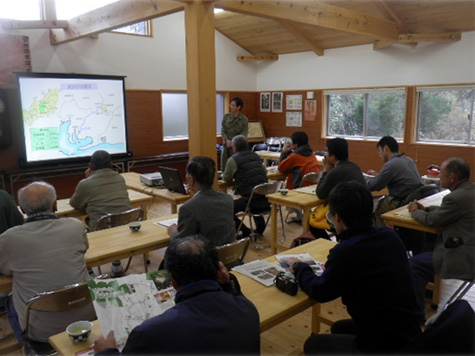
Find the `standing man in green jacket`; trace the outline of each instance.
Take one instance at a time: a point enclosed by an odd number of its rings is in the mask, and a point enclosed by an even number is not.
[[[228,158],[233,154],[232,147],[232,140],[234,136],[241,135],[247,137],[248,133],[248,120],[246,116],[241,113],[243,102],[241,98],[236,97],[231,100],[229,107],[231,111],[223,117],[221,128],[221,134],[223,141],[223,146],[221,154],[221,170],[225,169]]]

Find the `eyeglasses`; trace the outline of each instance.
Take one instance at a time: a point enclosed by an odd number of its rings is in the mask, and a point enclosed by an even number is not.
[[[331,218],[330,217],[330,212],[329,210],[326,214],[326,219],[328,223],[331,228],[331,229],[335,229],[335,227]]]

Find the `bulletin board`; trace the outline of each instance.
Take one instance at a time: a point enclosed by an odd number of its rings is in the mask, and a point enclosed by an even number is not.
[[[262,121],[258,120],[260,121],[249,121],[248,124],[248,142],[254,143],[257,142],[262,142],[266,139],[262,123]]]

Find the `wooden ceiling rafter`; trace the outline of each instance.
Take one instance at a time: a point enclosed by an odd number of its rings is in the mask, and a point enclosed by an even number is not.
[[[311,50],[319,56],[324,56],[324,51],[316,42],[316,41],[311,38],[295,24],[289,21],[279,20],[279,24],[283,27],[290,33],[298,40],[308,46],[310,50]]]
[[[271,54],[267,55],[268,54],[263,54],[261,55],[238,55],[236,59],[239,61],[243,62],[246,61],[277,61],[279,57],[279,56],[275,54]]]
[[[263,17],[278,20],[287,20],[299,23],[341,31],[381,39],[393,41],[397,41],[400,33],[398,24],[393,22],[378,18],[354,11],[322,3],[315,3],[311,6],[304,6],[292,1],[272,1],[260,2],[228,0],[219,0],[216,4],[216,6],[225,10],[259,17]]]
[[[182,2],[163,0],[136,1],[132,2],[128,0],[120,0],[116,2],[78,16],[69,20],[67,29],[61,30],[52,30],[51,39],[51,43],[55,45],[69,42],[86,37],[109,31],[116,28],[166,15],[183,10],[184,6]]]

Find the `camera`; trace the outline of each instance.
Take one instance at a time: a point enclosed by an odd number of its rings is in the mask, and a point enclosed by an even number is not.
[[[284,272],[281,272],[275,277],[274,282],[277,288],[278,289],[283,292],[292,296],[296,295],[298,291],[298,284],[296,280],[294,278],[286,276]]]

